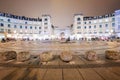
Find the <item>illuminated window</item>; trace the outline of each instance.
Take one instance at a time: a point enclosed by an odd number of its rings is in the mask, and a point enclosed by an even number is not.
[[[95,19],[94,23],[98,22],[96,21]]]
[[[106,22],[108,22],[108,19],[105,19]]]

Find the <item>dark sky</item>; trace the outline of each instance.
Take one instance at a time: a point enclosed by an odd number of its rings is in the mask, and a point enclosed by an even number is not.
[[[42,14],[50,14],[52,18],[52,22],[55,26],[64,27],[71,25],[73,22],[73,15],[79,13],[83,13],[83,14],[88,16],[97,15],[103,15],[105,14],[114,12],[114,10],[120,9],[120,0],[0,0],[0,12],[13,13],[11,14],[19,15],[23,16],[22,15],[29,17],[41,17]]]

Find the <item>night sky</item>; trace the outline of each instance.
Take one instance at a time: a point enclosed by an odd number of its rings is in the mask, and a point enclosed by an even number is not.
[[[114,12],[114,10],[120,9],[120,0],[0,0],[0,12],[11,13],[17,15],[31,17],[41,17],[42,14],[50,14],[52,18],[52,22],[55,26],[62,27],[70,26],[73,22],[73,18],[74,14],[82,13],[86,16],[103,15],[105,14]]]

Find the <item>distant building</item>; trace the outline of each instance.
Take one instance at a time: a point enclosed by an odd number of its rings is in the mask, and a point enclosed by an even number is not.
[[[70,32],[71,29],[67,27],[65,28],[61,28],[55,27],[54,30],[54,34],[55,38],[59,39],[66,38],[70,37],[71,35],[71,30]]]
[[[84,14],[75,14],[74,17],[73,32],[75,34],[73,34],[76,39],[87,39],[85,38],[89,39],[97,37],[100,38],[107,38],[112,36],[116,36],[115,35],[114,33],[116,32],[115,27],[116,27],[115,23],[116,19],[115,18],[115,13],[111,13],[113,14],[102,15],[104,16],[100,16],[86,17],[82,15]]]

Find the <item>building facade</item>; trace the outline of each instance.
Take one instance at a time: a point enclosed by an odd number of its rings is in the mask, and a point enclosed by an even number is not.
[[[107,38],[111,36],[114,36],[115,34],[115,14],[113,13],[111,14],[109,14],[101,16],[87,17],[83,16],[83,14],[75,14],[74,17],[73,32],[74,35],[76,39],[87,39],[85,38],[89,39],[97,37],[100,38]]]
[[[120,10],[116,10],[115,13],[115,31],[118,37],[119,36],[120,38]]]
[[[51,16],[49,15],[42,15],[42,18],[30,18],[23,16],[18,16],[10,14],[4,13],[0,13],[0,39],[10,37],[10,38],[21,39],[27,38],[28,39],[37,39],[42,40],[49,39],[49,40],[53,39],[70,38],[72,40],[81,40],[95,38],[107,39],[109,38],[120,37],[120,10],[116,10],[114,13],[101,16],[91,16],[87,17],[82,14],[75,14],[74,17],[74,21],[73,25],[65,28],[56,27],[52,26],[51,20]]]
[[[42,15],[42,18],[30,18],[23,16],[18,16],[10,14],[4,13],[0,13],[0,38],[4,38],[9,37],[11,38],[22,39],[26,38],[31,39],[44,39],[51,38],[49,37],[53,34],[53,30],[51,21],[51,17],[48,15]]]

